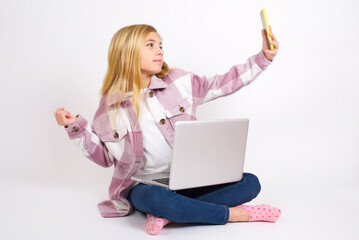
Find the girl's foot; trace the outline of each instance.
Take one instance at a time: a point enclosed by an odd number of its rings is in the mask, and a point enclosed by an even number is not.
[[[145,230],[148,234],[153,235],[159,234],[157,233],[160,232],[162,228],[170,222],[169,220],[163,218],[159,218],[149,214],[147,214],[147,221],[145,225]]]
[[[263,205],[248,206],[242,205],[236,206],[246,211],[248,215],[248,222],[257,221],[274,222],[278,220],[281,214],[281,210],[279,209],[266,204],[261,204]]]
[[[241,208],[237,207],[233,207],[229,208],[229,217],[228,222],[246,222],[250,219],[249,218],[247,211]]]

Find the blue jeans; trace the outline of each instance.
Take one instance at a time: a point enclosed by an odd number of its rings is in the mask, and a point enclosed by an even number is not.
[[[138,184],[129,192],[128,199],[132,204],[136,210],[169,220],[173,222],[182,223],[196,223],[219,224],[227,224],[229,216],[229,207],[233,207],[250,201],[256,197],[260,191],[261,187],[258,179],[255,175],[248,173],[244,173],[241,181],[233,183],[175,191],[171,191],[158,186],[154,186],[142,184]]]

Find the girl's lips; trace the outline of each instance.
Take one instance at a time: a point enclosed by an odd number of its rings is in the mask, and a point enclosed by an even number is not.
[[[154,60],[154,62],[162,63],[162,60]]]

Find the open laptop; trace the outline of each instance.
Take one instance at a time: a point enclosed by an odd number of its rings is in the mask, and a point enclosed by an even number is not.
[[[249,119],[231,119],[229,120],[184,121],[176,122],[175,126],[171,165],[170,172],[164,173],[144,174],[133,176],[132,179],[145,184],[156,185],[172,190],[177,190],[207,186],[228,183],[242,180]]]

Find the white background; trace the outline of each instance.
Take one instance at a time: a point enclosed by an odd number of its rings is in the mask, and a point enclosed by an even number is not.
[[[97,202],[107,199],[107,191],[113,170],[102,168],[87,160],[71,142],[63,129],[56,124],[53,113],[58,107],[65,107],[73,114],[81,114],[91,122],[98,105],[99,93],[107,67],[107,53],[110,41],[115,32],[126,25],[143,23],[155,26],[163,39],[166,62],[172,67],[179,67],[203,76],[226,72],[232,65],[245,62],[247,58],[261,50],[261,23],[259,13],[262,8],[266,8],[269,22],[280,43],[280,50],[272,65],[251,85],[228,97],[203,105],[198,111],[198,119],[215,119],[245,117],[250,119],[245,170],[256,174],[262,182],[262,192],[257,200],[276,205],[283,209],[282,219],[275,226],[286,223],[295,229],[292,220],[298,218],[296,209],[304,209],[300,212],[304,222],[310,215],[308,208],[323,204],[335,195],[333,203],[326,203],[329,208],[335,208],[335,204],[353,205],[354,210],[346,209],[347,215],[337,215],[333,218],[347,218],[351,211],[358,213],[359,179],[359,107],[359,82],[357,63],[359,51],[358,2],[354,0],[298,1],[238,1],[187,0],[173,1],[158,0],[146,1],[134,1],[20,0],[0,1],[0,50],[1,108],[0,129],[1,135],[0,202],[1,208],[0,221],[3,228],[0,233],[9,239],[21,238],[17,228],[30,222],[35,226],[27,228],[27,236],[32,238],[51,235],[52,229],[47,219],[67,219],[61,233],[65,234],[67,228],[87,233],[86,238],[102,236],[111,220],[102,219],[96,209]],[[98,236],[92,232],[94,228],[82,225],[84,218],[100,220]],[[141,214],[118,220],[122,223],[136,220],[145,221]],[[142,231],[137,228],[133,231],[144,237]],[[179,228],[169,228],[175,236]],[[52,216],[49,211],[60,208]],[[63,234],[59,239],[72,237]],[[326,238],[337,236],[329,233]]]

